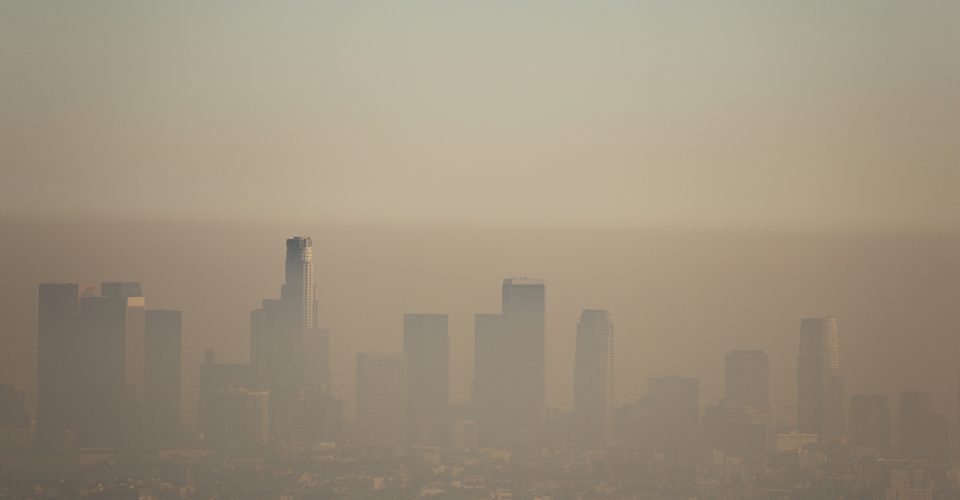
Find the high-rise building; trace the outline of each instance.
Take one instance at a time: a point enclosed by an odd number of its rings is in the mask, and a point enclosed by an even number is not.
[[[505,332],[502,327],[503,317],[499,314],[476,314],[475,319],[475,347],[473,400],[479,422],[479,439],[484,443],[492,443],[497,437],[505,435],[509,426],[508,413],[500,410],[508,405],[507,392],[502,388],[509,383],[509,375],[502,365],[503,355],[508,349]]]
[[[314,285],[313,268],[313,251],[311,237],[293,237],[286,240],[285,280],[281,290],[281,300],[284,304],[289,315],[289,320],[293,326],[304,328],[312,328],[316,326],[316,314],[318,305],[316,299],[316,290]]]
[[[725,391],[724,396],[726,405],[730,407],[751,408],[753,413],[760,415],[769,415],[769,362],[767,354],[763,351],[757,350],[734,350],[725,355],[724,383]]]
[[[508,278],[503,280],[501,315],[477,315],[475,338],[476,347],[475,400],[480,421],[478,426],[484,443],[505,446],[533,444],[539,442],[545,407],[545,287],[542,281],[523,278]]]
[[[38,323],[38,430],[40,442],[45,445],[53,443],[64,429],[77,427],[80,423],[81,393],[81,361],[82,333],[79,322],[80,306],[79,285],[67,284],[39,284]]]
[[[873,448],[879,456],[888,456],[890,445],[890,415],[886,395],[852,395],[850,399],[849,412],[849,443],[856,446]]]
[[[797,426],[800,433],[810,433],[819,434],[821,442],[836,442],[841,438],[844,428],[844,413],[843,386],[839,368],[837,321],[831,317],[802,318],[801,325],[801,336],[797,369]]]
[[[304,331],[302,350],[303,378],[306,393],[313,394],[329,395],[330,387],[330,337],[329,330],[324,328],[309,328]]]
[[[540,280],[521,278],[508,278],[503,280],[502,293],[502,314],[504,318],[504,325],[516,355],[516,364],[512,367],[514,376],[521,428],[536,429],[542,419],[545,406],[545,284]]]
[[[0,384],[0,427],[25,428],[29,428],[30,423],[30,419],[25,406],[25,398],[23,392],[8,384]]]
[[[144,416],[145,431],[152,442],[163,442],[174,438],[180,433],[181,387],[181,312],[172,310],[148,310],[145,314],[146,328]]]
[[[270,392],[270,412],[271,438],[293,439],[303,421],[304,395],[317,393],[317,386],[326,387],[329,383],[329,367],[320,360],[325,354],[324,349],[328,342],[325,332],[317,330],[317,305],[313,274],[313,255],[312,240],[308,237],[293,237],[286,240],[285,277],[279,300],[265,299],[261,308],[251,313],[251,357],[260,385]]]
[[[360,445],[380,447],[402,446],[405,442],[406,428],[406,380],[407,366],[406,357],[401,353],[377,353],[368,352],[357,354],[356,401],[356,412]]]
[[[943,416],[933,413],[930,408],[930,397],[928,393],[917,391],[907,391],[899,394],[900,418],[900,453],[903,458],[928,460],[934,463],[943,464],[948,459],[949,449],[947,422]]]
[[[407,443],[423,444],[426,425],[447,419],[449,406],[449,350],[448,317],[443,314],[403,314],[403,346],[407,361],[407,384],[406,388],[407,400]]]
[[[249,363],[221,363],[216,361],[213,349],[207,349],[204,354],[204,362],[200,365],[199,378],[198,411],[198,427],[201,433],[208,437],[216,435],[221,424],[217,406],[211,406],[211,402],[216,400],[214,394],[239,388],[251,390],[255,389],[257,385],[257,379],[253,366]]]
[[[204,403],[211,417],[218,424],[210,428],[207,438],[213,446],[222,449],[241,447],[253,447],[268,444],[270,440],[269,429],[269,393],[265,391],[258,391],[241,388],[228,388],[203,395]]]
[[[82,345],[80,351],[82,358],[81,380],[82,410],[79,439],[82,446],[109,447],[134,444],[141,438],[144,389],[145,321],[145,303],[140,283],[118,283],[101,283],[101,296],[83,296],[80,301],[80,318],[82,334]]]
[[[574,380],[574,415],[576,423],[575,437],[580,444],[591,446],[604,445],[610,440],[611,423],[614,399],[614,329],[611,317],[605,310],[586,309],[582,311],[577,329]]]

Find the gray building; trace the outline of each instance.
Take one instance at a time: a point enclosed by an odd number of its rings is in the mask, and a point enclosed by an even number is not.
[[[172,310],[147,310],[145,316],[146,327],[145,354],[145,367],[144,422],[146,434],[152,443],[164,443],[179,436],[181,432],[180,418],[181,406],[181,344],[182,340],[181,321],[181,312]]]
[[[38,399],[37,418],[39,441],[42,445],[51,447],[57,442],[64,429],[76,428],[80,425],[81,403],[82,332],[80,326],[80,300],[79,285],[71,283],[39,284],[38,317]]]
[[[726,354],[725,359],[724,372],[725,402],[727,406],[747,408],[754,414],[763,415],[769,414],[769,362],[767,354],[763,351],[757,350],[735,350]]]
[[[843,388],[842,379],[839,372],[838,333],[836,318],[830,317],[802,318],[801,325],[801,335],[797,369],[797,428],[800,433],[818,434],[821,442],[838,442],[841,438],[845,427]]]
[[[503,446],[533,445],[542,441],[542,426],[545,408],[545,287],[542,281],[523,278],[505,278],[502,285],[502,306],[500,315],[483,314],[476,317],[475,346],[476,365],[474,398],[477,409],[481,439],[485,443]]]
[[[323,332],[317,330],[317,304],[313,273],[313,249],[311,237],[297,237],[286,239],[284,283],[281,287],[280,299],[265,299],[261,308],[251,312],[251,360],[257,375],[259,386],[269,391],[271,437],[283,440],[294,439],[298,429],[302,424],[304,393],[328,385],[328,366],[315,358],[325,356],[324,347],[328,348],[328,341]]]
[[[579,444],[589,446],[602,446],[609,442],[610,437],[614,399],[614,326],[610,316],[606,310],[587,309],[582,311],[577,328],[574,376],[574,414],[576,429],[575,436]]]
[[[406,383],[407,363],[403,353],[378,353],[366,352],[357,354],[356,401],[356,411],[359,445],[378,447],[402,446],[406,440]]]
[[[849,441],[852,445],[874,449],[881,456],[888,456],[890,449],[890,414],[888,404],[888,399],[886,395],[851,395],[849,409]]]
[[[403,346],[407,361],[407,383],[406,387],[407,401],[407,441],[412,444],[423,444],[427,425],[447,420],[449,407],[449,349],[448,316],[443,314],[403,314]]]

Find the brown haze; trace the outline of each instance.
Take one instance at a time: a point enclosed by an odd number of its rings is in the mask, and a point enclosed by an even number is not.
[[[250,312],[265,297],[277,297],[283,274],[284,237],[294,234],[313,234],[322,324],[331,327],[334,394],[352,402],[355,352],[367,350],[400,351],[403,312],[450,313],[452,398],[466,401],[472,376],[473,314],[499,310],[500,277],[521,274],[545,278],[547,285],[547,405],[568,408],[572,399],[573,349],[577,318],[582,308],[599,307],[612,311],[617,331],[617,394],[622,401],[643,394],[646,376],[685,374],[700,377],[704,403],[722,396],[722,355],[732,349],[760,348],[770,352],[773,402],[793,405],[800,316],[835,313],[840,325],[841,368],[850,393],[874,392],[892,395],[912,387],[933,391],[937,408],[955,413],[960,327],[960,259],[960,233],[871,232],[681,231],[565,228],[423,227],[100,222],[4,224],[5,248],[5,277],[0,297],[4,343],[1,378],[30,386],[35,372],[36,283],[54,281],[142,280],[149,307],[184,310],[185,407],[193,408],[194,375],[205,347],[214,347],[221,360],[247,360]]]
[[[143,283],[147,307],[183,310],[183,421],[196,422],[198,366],[205,348],[214,347],[219,360],[248,360],[251,310],[281,293],[285,237],[312,236],[321,325],[331,328],[332,393],[353,413],[356,352],[401,350],[403,312],[450,314],[450,392],[454,403],[471,399],[475,313],[498,313],[502,277],[541,277],[546,283],[546,406],[571,408],[576,321],[584,307],[610,310],[616,330],[616,402],[644,395],[647,378],[670,374],[697,376],[702,406],[722,397],[723,355],[733,349],[763,349],[769,354],[772,402],[779,408],[794,405],[801,317],[834,314],[839,324],[840,369],[848,394],[877,393],[892,396],[911,388],[933,393],[933,406],[956,424],[960,338],[960,1],[736,2],[502,1],[476,2],[0,2],[0,382],[26,389],[31,408],[36,404],[38,283],[132,281]]]

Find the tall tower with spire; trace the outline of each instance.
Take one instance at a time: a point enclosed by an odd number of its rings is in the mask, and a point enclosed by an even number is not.
[[[251,312],[251,360],[257,374],[258,384],[270,392],[270,435],[278,439],[289,439],[293,437],[303,408],[303,400],[307,383],[306,374],[328,372],[328,366],[312,366],[318,364],[329,365],[329,359],[319,359],[314,355],[304,356],[305,348],[317,344],[317,336],[323,336],[319,344],[324,344],[326,332],[317,328],[317,304],[313,273],[313,250],[311,238],[299,236],[286,239],[285,280],[281,288],[280,299],[264,299],[262,307]]]

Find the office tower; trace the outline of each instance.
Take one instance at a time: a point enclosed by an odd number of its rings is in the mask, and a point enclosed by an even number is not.
[[[287,309],[292,325],[302,328],[311,328],[316,326],[316,317],[317,303],[315,298],[316,294],[314,285],[312,241],[310,237],[293,237],[286,240],[285,280],[281,290],[281,300]]]
[[[602,446],[609,442],[614,398],[614,332],[613,323],[607,311],[587,309],[582,311],[577,328],[574,379],[574,400],[575,436],[580,444],[591,446]]]
[[[849,414],[849,444],[875,449],[879,456],[887,456],[890,448],[890,417],[887,399],[886,395],[852,395],[850,399]]]
[[[769,363],[767,354],[763,351],[755,350],[735,350],[726,354],[725,358],[724,381],[725,391],[724,396],[725,402],[728,406],[750,408],[754,414],[767,415],[769,411]]]
[[[163,442],[176,437],[180,431],[181,385],[181,312],[170,310],[149,310],[145,312],[146,329],[144,378],[145,376],[144,415],[145,429],[154,442]]]
[[[226,449],[241,447],[253,447],[268,444],[270,440],[269,429],[269,393],[265,391],[256,391],[243,388],[227,388],[203,395],[204,403],[211,417],[218,424],[210,428],[206,437],[215,448]]]
[[[900,418],[900,449],[902,458],[923,459],[939,464],[945,463],[949,453],[947,422],[943,416],[930,412],[929,394],[917,391],[907,391],[899,394]]]
[[[144,386],[145,322],[144,317],[145,301],[139,283],[101,283],[101,296],[86,296],[81,298],[80,319],[83,338],[81,353],[83,358],[81,371],[82,413],[79,437],[82,446],[95,447],[113,447],[132,444],[141,437]]]
[[[305,237],[293,237],[286,240],[285,277],[279,300],[265,299],[261,308],[251,313],[251,357],[260,385],[270,392],[271,417],[271,437],[279,439],[293,439],[302,419],[302,410],[304,394],[316,388],[306,387],[308,375],[311,383],[325,384],[327,367],[313,364],[317,356],[322,356],[322,333],[316,331],[317,302],[313,278],[313,266],[312,239]]]
[[[198,412],[198,428],[203,435],[208,436],[216,433],[219,425],[218,409],[210,405],[211,399],[210,395],[236,388],[252,389],[256,387],[257,381],[256,375],[252,365],[248,363],[222,363],[216,362],[214,349],[207,349],[204,354],[204,362],[200,365],[199,377]]]
[[[23,392],[8,384],[0,384],[0,427],[27,428],[30,426],[30,419],[25,406],[25,400]]]
[[[801,325],[801,337],[797,369],[797,426],[800,433],[818,433],[821,442],[837,442],[843,433],[844,421],[842,380],[839,373],[838,362],[837,321],[831,317],[802,318]]]
[[[542,418],[545,406],[545,287],[543,281],[524,278],[508,278],[503,280],[502,293],[502,314],[504,318],[504,327],[514,350],[516,364],[512,367],[521,427],[534,430]]]
[[[305,391],[311,394],[329,395],[330,373],[330,337],[329,330],[322,328],[307,328],[304,333],[302,350],[303,364],[303,375]]]
[[[499,314],[476,314],[475,319],[475,356],[473,400],[479,422],[480,440],[487,445],[507,434],[509,427],[509,392],[505,388],[510,382],[510,375],[504,364],[504,353],[508,351],[507,339],[503,326],[503,317]]]
[[[508,278],[503,280],[501,315],[477,315],[475,337],[476,350],[475,397],[482,439],[485,443],[503,446],[532,445],[540,440],[540,428],[544,418],[545,386],[545,288],[542,281],[523,278]]]
[[[381,447],[399,446],[404,444],[406,431],[405,419],[406,413],[406,357],[400,353],[394,354],[374,353],[357,353],[356,404],[359,443],[363,445]]]
[[[80,422],[81,390],[81,362],[80,297],[78,284],[39,284],[38,318],[38,403],[37,414],[39,439],[44,446],[53,444],[64,429],[76,428]]]
[[[447,419],[449,403],[449,350],[448,317],[442,314],[403,314],[403,347],[407,362],[407,443],[424,444],[425,425]]]

